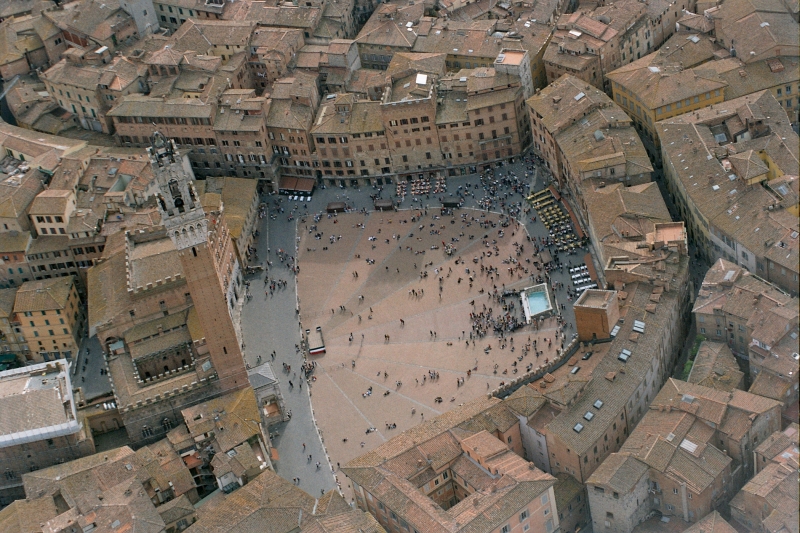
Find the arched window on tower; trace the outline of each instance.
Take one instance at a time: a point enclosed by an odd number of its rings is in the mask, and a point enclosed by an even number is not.
[[[173,199],[173,203],[180,213],[185,210],[185,203],[181,193],[179,185],[177,181],[173,179],[169,183],[169,188]]]

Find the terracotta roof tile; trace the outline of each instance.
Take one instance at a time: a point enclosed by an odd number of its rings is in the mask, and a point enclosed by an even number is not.
[[[56,278],[25,282],[19,289],[17,293],[13,312],[19,313],[49,310],[58,310],[65,309],[74,286],[74,280],[72,276]]]
[[[737,530],[733,527],[716,511],[713,511],[694,524],[682,533],[737,533]]]

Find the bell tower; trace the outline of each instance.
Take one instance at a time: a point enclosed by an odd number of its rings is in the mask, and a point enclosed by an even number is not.
[[[217,274],[211,251],[208,247],[208,222],[193,185],[190,167],[186,168],[174,142],[155,131],[152,146],[147,149],[158,190],[157,200],[163,226],[178,250],[185,277],[205,338],[213,366],[217,375],[221,391],[229,391],[249,386],[248,376],[239,343]]]

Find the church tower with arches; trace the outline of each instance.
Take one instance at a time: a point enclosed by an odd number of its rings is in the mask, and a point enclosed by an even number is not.
[[[207,217],[200,202],[191,178],[191,169],[185,167],[185,158],[181,157],[173,141],[156,131],[152,145],[148,150],[156,184],[158,206],[167,235],[176,246],[191,299],[195,308],[217,378],[218,392],[226,392],[248,387],[249,383],[240,343],[234,327],[224,286],[218,267],[221,263],[220,256],[225,253],[225,245],[229,237],[227,229],[215,216]]]

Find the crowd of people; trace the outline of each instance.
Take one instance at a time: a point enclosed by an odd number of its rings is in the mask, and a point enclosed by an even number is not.
[[[494,374],[505,374],[531,370],[536,364],[523,360],[528,354],[548,361],[557,348],[563,348],[567,335],[566,330],[573,327],[560,317],[535,317],[528,327],[518,292],[505,286],[519,287],[518,282],[526,278],[538,283],[549,283],[558,294],[563,293],[571,299],[575,293],[572,288],[550,277],[556,272],[561,273],[569,261],[567,252],[559,251],[554,238],[539,228],[529,236],[520,222],[536,222],[535,213],[525,200],[535,171],[532,160],[526,160],[523,171],[502,168],[480,174],[478,183],[465,183],[449,194],[440,194],[442,200],[452,197],[462,202],[471,197],[483,211],[432,210],[424,205],[425,197],[419,198],[419,208],[408,211],[402,221],[395,216],[395,224],[408,224],[401,232],[373,233],[366,249],[391,246],[414,256],[413,272],[418,272],[421,280],[436,278],[436,284],[427,287],[431,293],[438,292],[440,299],[457,286],[478,283],[481,290],[473,292],[469,317],[470,327],[458,338],[467,345],[481,343],[486,374],[491,373],[491,365],[495,363]],[[309,214],[307,202],[293,208],[279,198],[271,202],[270,211],[260,210],[259,216],[284,214],[301,219],[298,227],[307,231],[306,252],[316,251],[314,240],[323,241],[317,246],[339,246],[338,242],[344,238],[345,246],[353,246],[341,223],[346,221],[330,213]],[[361,251],[366,257],[354,256],[367,263],[347,271],[357,283],[368,280],[377,261],[381,274],[401,274],[403,264],[380,266],[380,254]],[[291,388],[304,381],[311,385],[318,362],[306,359],[296,375],[289,364],[282,363]],[[429,240],[434,234],[438,240],[431,248],[450,247],[456,260],[448,259],[438,264],[419,256],[427,251],[430,256],[429,242],[424,246],[417,243],[423,237]],[[293,250],[278,250],[276,258],[282,265],[297,275],[298,239]],[[264,289],[271,294],[290,285],[286,280],[274,278],[267,272]],[[419,378],[413,378],[418,386],[439,381],[439,371],[429,370]],[[462,388],[478,368],[477,358],[463,376],[454,377],[457,389]],[[401,380],[393,380],[396,388],[377,389],[376,396],[387,396],[391,392],[404,395]],[[402,341],[406,334],[402,330],[384,333],[384,343]],[[444,391],[449,389],[437,383],[432,391],[438,403],[448,399]],[[408,287],[408,296],[416,301],[424,297],[424,288]],[[431,328],[431,342],[460,342],[444,333],[441,339]],[[366,389],[360,388],[356,391],[366,399],[373,395],[373,385]],[[503,358],[489,357],[493,348],[508,351]],[[354,312],[342,305],[331,311],[332,315]],[[344,301],[357,313],[364,297],[358,296],[359,303]],[[364,306],[364,322],[373,318],[373,311]],[[385,421],[385,430],[397,428],[395,422]],[[267,249],[267,268],[273,265],[268,261],[274,258]],[[506,364],[499,365],[491,360],[509,360]],[[353,344],[355,336],[350,332],[348,345]],[[353,225],[364,231],[366,224],[358,223]],[[376,306],[375,320],[380,319],[380,310]],[[319,223],[327,216],[327,229]],[[452,224],[460,225],[460,230],[452,231]],[[366,434],[378,431],[370,425]],[[332,232],[331,228],[339,229],[344,236]],[[405,319],[399,319],[401,328],[405,325]],[[449,386],[450,375],[445,375]],[[526,332],[529,340],[523,341]],[[353,435],[343,435],[354,440]],[[380,197],[381,191],[372,199]]]

